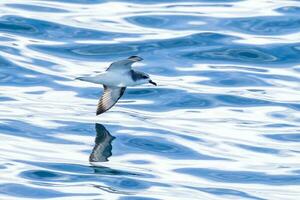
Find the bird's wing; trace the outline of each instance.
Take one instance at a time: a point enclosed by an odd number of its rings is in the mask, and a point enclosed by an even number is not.
[[[111,135],[103,125],[96,123],[95,128],[97,133],[95,141],[95,145],[90,156],[89,161],[92,162],[104,162],[108,161],[108,156],[109,158],[112,154],[112,142],[115,138],[115,137]]]
[[[144,60],[140,57],[136,56],[132,56],[126,59],[114,62],[110,65],[106,71],[130,71],[131,69],[132,64],[136,62]]]
[[[113,87],[104,85],[104,90],[103,94],[98,103],[98,105],[96,115],[102,114],[103,113],[111,108],[120,98],[123,95],[126,88],[127,87]]]

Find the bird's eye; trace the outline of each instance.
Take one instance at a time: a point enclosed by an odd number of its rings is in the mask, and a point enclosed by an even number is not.
[[[142,77],[143,79],[147,79],[148,77],[144,75]]]

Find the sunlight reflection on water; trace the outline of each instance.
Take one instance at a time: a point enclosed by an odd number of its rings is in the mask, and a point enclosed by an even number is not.
[[[0,82],[1,86],[0,97],[0,170],[0,199],[42,198],[77,199],[238,199],[297,199],[300,195],[299,156],[300,96],[297,92],[300,88],[300,36],[300,7],[297,1],[237,0],[159,1],[148,0],[120,1],[87,0],[57,1],[37,1],[5,0],[0,2]],[[73,80],[77,76],[107,69],[109,62],[137,54],[145,59],[135,67],[150,74],[160,86],[154,87],[146,85],[134,88],[128,88],[120,102],[108,112],[98,117],[94,115],[98,98],[102,92],[99,86]]]

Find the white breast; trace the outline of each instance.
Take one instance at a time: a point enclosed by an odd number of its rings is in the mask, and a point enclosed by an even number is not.
[[[136,85],[136,84],[132,79],[129,73],[128,72],[124,73],[121,73],[117,71],[109,71],[111,72],[106,72],[99,74],[97,78],[100,84],[102,84],[110,86],[123,87]]]

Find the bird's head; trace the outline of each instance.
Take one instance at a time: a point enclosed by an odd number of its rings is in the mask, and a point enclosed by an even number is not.
[[[145,73],[141,72],[138,72],[137,74],[138,76],[136,78],[136,82],[139,82],[137,83],[142,84],[149,83],[154,85],[157,86],[157,84],[153,81],[151,79],[149,75]]]

